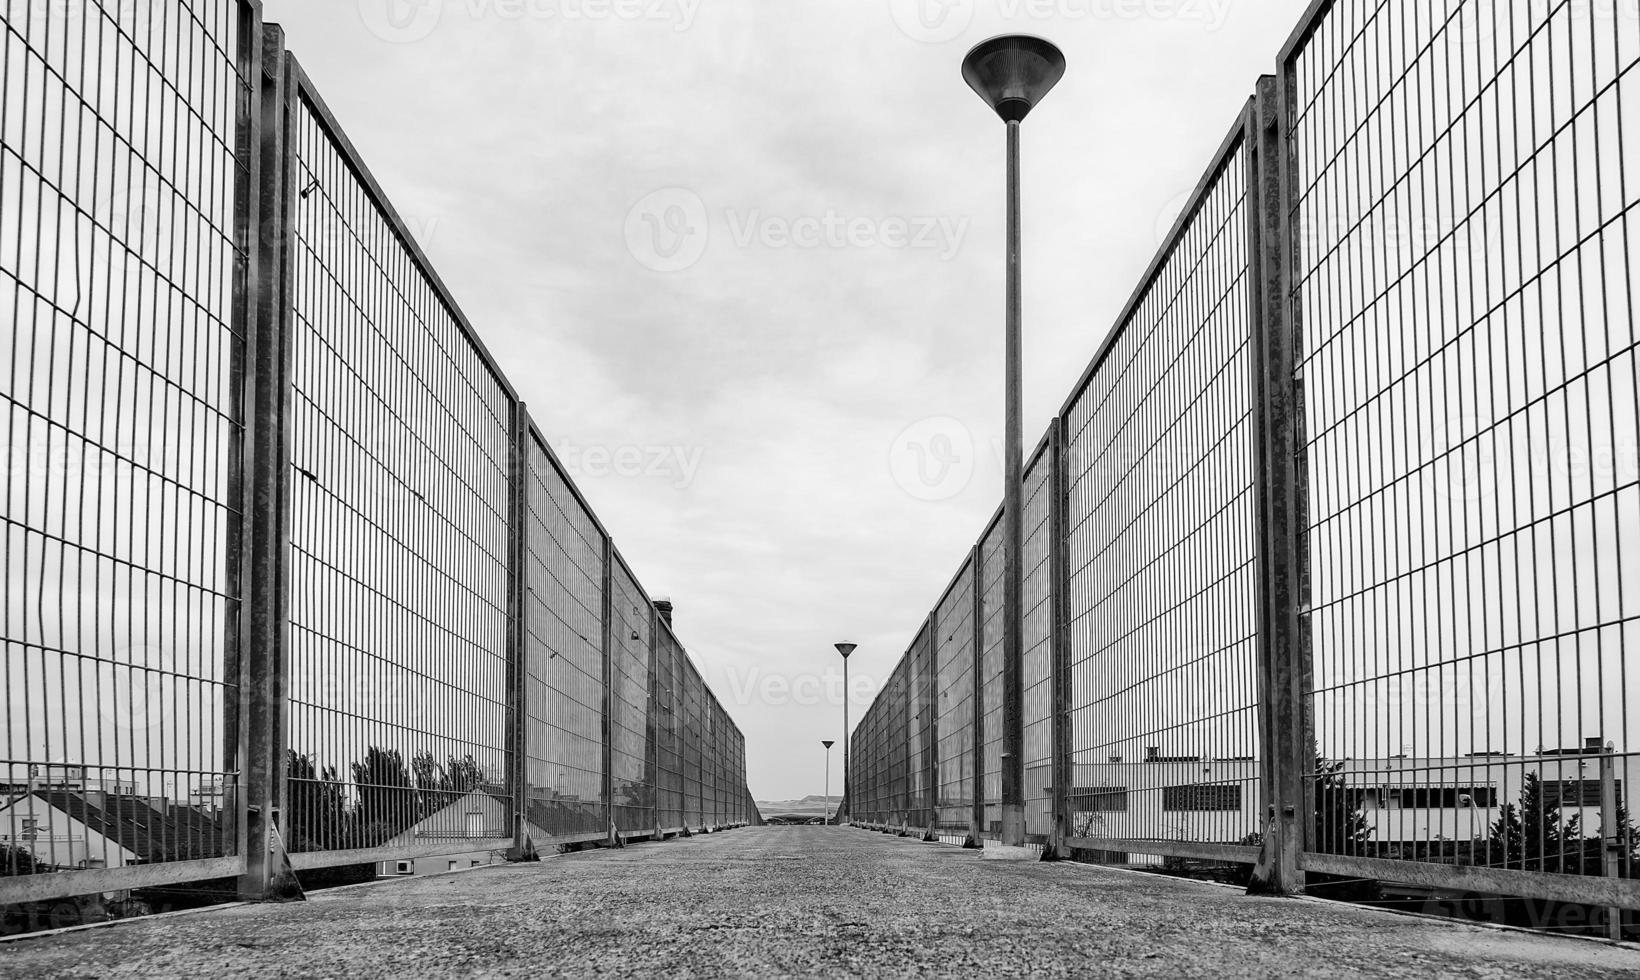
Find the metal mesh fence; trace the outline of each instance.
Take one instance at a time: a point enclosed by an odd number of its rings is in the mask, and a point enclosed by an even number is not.
[[[655,828],[653,773],[649,748],[648,716],[651,661],[651,620],[649,600],[623,563],[617,563],[612,571],[611,620],[611,753],[612,803],[616,828],[628,832]]]
[[[1068,415],[1073,779],[1070,808],[1077,836],[1234,843],[1257,830],[1256,554],[1252,388],[1250,381],[1246,153],[1237,136],[1150,281],[1135,300]]]
[[[980,796],[983,834],[994,835],[1000,833],[1002,793],[1003,683],[1004,527],[1000,521],[993,525],[980,544],[980,577],[983,584],[978,638],[981,645],[979,691],[981,709]]]
[[[683,783],[680,741],[682,700],[679,664],[680,650],[669,628],[659,628],[656,647],[656,686],[654,691],[655,749],[657,777],[657,815],[660,825],[666,829],[681,828],[684,823]]]
[[[1052,796],[1054,751],[1053,686],[1054,595],[1051,539],[1052,457],[1047,451],[1039,454],[1024,474],[1023,578],[1022,611],[1023,766],[1026,827],[1027,834],[1046,835],[1053,833]]]
[[[1639,677],[1629,662],[1640,645],[1640,609],[1631,565],[1640,547],[1640,476],[1636,470],[1635,215],[1640,183],[1634,172],[1640,23],[1632,4],[1454,2],[1435,6],[1340,3],[1317,20],[1289,62],[1296,192],[1289,208],[1296,258],[1310,502],[1308,511],[1321,809],[1312,848],[1323,852],[1591,875],[1628,871],[1606,857],[1632,858],[1615,805],[1640,772]]]
[[[607,828],[603,804],[603,727],[604,539],[595,519],[583,506],[555,464],[537,441],[530,456],[525,664],[526,668],[528,820],[534,830],[550,838],[603,833]]]
[[[432,838],[467,835],[469,808],[484,812],[472,837],[509,840],[512,803],[505,775],[508,454],[511,400],[498,376],[472,343],[342,146],[325,114],[305,97],[296,104],[291,137],[297,187],[291,251],[292,287],[289,792],[288,842],[293,852],[412,845]]]
[[[0,876],[75,871],[86,892],[129,886],[108,876],[136,868],[218,858],[234,851],[231,793],[234,741],[229,707],[239,695],[230,649],[241,592],[230,558],[242,504],[232,471],[243,430],[237,387],[243,375],[243,254],[237,247],[236,201],[247,163],[236,151],[239,106],[247,86],[240,4],[226,0],[171,5],[7,2],[0,9],[0,398],[4,413],[1,497],[5,717],[0,752]]]
[[[1265,885],[1287,891],[1319,872],[1366,896],[1375,878],[1421,889],[1481,889],[1546,901],[1635,908],[1636,834],[1625,793],[1640,773],[1632,708],[1640,699],[1630,662],[1640,630],[1631,563],[1640,544],[1634,234],[1640,13],[1631,4],[1457,0],[1434,4],[1315,3],[1220,152],[1055,426],[1063,477],[1027,477],[1021,774],[1028,835],[1120,860],[1251,862],[1263,847]],[[981,732],[942,729],[937,765],[943,824],[960,822],[943,787],[960,780],[963,751],[979,752],[983,833],[999,827],[1003,709],[1000,535],[993,524],[980,548],[978,625]],[[875,765],[876,739],[893,743],[891,691],[885,691],[855,739],[855,758]],[[943,697],[961,675],[943,648],[962,642],[942,626],[934,676]],[[1622,916],[1604,916],[1610,936],[1622,934]],[[956,621],[948,594],[935,621]]]
[[[671,638],[653,636],[651,604],[517,406],[515,395],[310,82],[255,3],[223,0],[51,4],[17,0],[0,8],[0,399],[5,408],[3,610],[6,710],[0,754],[0,890],[9,928],[15,903],[130,890],[236,877],[247,894],[272,894],[277,876],[335,865],[476,852],[527,854],[530,844],[657,830],[655,786],[663,761],[681,776],[676,742],[687,739],[693,821],[721,826],[746,810],[743,738]],[[689,729],[657,716],[661,686],[684,689]]]
[[[974,613],[974,563],[968,562],[936,611],[937,795],[937,828],[945,832],[966,834],[972,829],[975,793],[974,718],[975,714]]]

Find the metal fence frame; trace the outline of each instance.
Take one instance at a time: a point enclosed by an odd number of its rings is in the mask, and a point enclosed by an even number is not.
[[[295,57],[286,50],[279,26],[263,22],[260,0],[231,0],[237,15],[238,66],[242,79],[234,141],[240,175],[232,192],[237,265],[231,304],[234,330],[244,339],[230,371],[239,415],[225,466],[228,494],[238,502],[225,557],[227,591],[241,598],[221,637],[223,677],[238,693],[223,700],[224,757],[232,771],[220,824],[224,857],[0,877],[0,905],[53,901],[76,896],[225,879],[247,901],[291,895],[298,871],[488,850],[527,860],[548,846],[608,845],[761,823],[745,782],[745,741],[538,429],[500,368]],[[505,660],[503,754],[492,793],[506,804],[511,825],[504,836],[464,836],[418,844],[288,852],[291,778],[287,769],[291,683],[293,258],[296,204],[309,193],[296,178],[293,130],[299,113],[307,114],[338,153],[350,177],[483,367],[493,375],[508,405],[502,426],[510,430],[499,464],[506,477],[505,629],[494,656]],[[597,828],[565,835],[532,833],[524,801],[531,793],[529,715],[528,658],[540,656],[525,632],[531,453],[542,454],[596,531],[603,596],[601,650],[601,765]],[[643,737],[642,782],[626,788],[643,806],[616,804],[613,756],[617,713],[633,726],[632,691],[617,711],[615,683],[618,671],[626,688],[641,687],[643,722],[625,734],[625,770],[635,770],[634,738]],[[690,767],[670,796],[662,778],[666,759]],[[617,617],[611,605],[617,577],[624,597],[642,601]],[[617,638],[611,625],[618,619],[630,633]],[[192,13],[177,0],[172,13]]]

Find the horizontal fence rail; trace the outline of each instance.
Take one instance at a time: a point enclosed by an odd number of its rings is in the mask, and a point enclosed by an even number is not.
[[[530,857],[548,848],[716,830],[759,820],[745,787],[745,741],[536,428],[516,393],[260,6],[239,0],[156,0],[150,3],[4,4],[0,89],[0,396],[6,409],[3,560],[6,717],[0,750],[0,898],[8,931],[39,927],[44,905],[93,894],[129,913],[176,900],[284,895],[302,874],[349,864],[391,872]]]
[[[1254,887],[1292,892],[1309,882],[1364,899],[1478,892],[1614,909],[1603,921],[1616,938],[1640,907],[1629,793],[1640,773],[1636,739],[1640,483],[1637,467],[1635,161],[1640,159],[1640,13],[1627,3],[1317,0],[1212,160],[1190,203],[1048,433],[1025,478],[1024,608],[1002,610],[1004,554],[995,520],[934,610],[933,658],[915,644],[852,735],[851,816],[878,829],[919,830],[914,789],[889,776],[922,734],[902,713],[900,690],[921,685],[935,698],[935,751],[926,776],[938,789],[933,831],[972,844],[998,836],[1002,805],[1024,804],[1029,842],[1126,863],[1251,864]],[[1024,758],[1002,757],[1002,615],[1019,615],[1024,636]],[[1004,801],[1002,766],[1021,766],[1023,800]]]

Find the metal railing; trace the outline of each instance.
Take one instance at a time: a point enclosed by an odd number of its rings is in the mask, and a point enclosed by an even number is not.
[[[935,658],[904,660],[927,675],[938,700],[929,775],[941,787],[936,818],[928,822],[870,768],[926,734],[904,729],[902,704],[884,694],[854,732],[851,815],[870,827],[983,839],[997,836],[1002,764],[1022,766],[1029,839],[1048,849],[1140,863],[1186,860],[1255,864],[1255,885],[1290,892],[1316,876],[1640,909],[1635,833],[1624,792],[1640,775],[1640,670],[1631,662],[1640,633],[1633,558],[1640,550],[1633,225],[1640,186],[1634,179],[1640,12],[1628,4],[1573,2],[1403,4],[1317,1],[1230,131],[1175,227],[1047,435],[1026,478],[1024,759],[1002,759],[1001,546],[994,521],[934,612]]]
[[[550,847],[725,828],[758,820],[745,788],[744,741],[538,431],[511,387],[259,4],[231,0],[52,5],[20,0],[4,4],[0,97],[0,395],[7,412],[4,524],[6,718],[0,755],[0,906],[187,884],[257,899],[279,894],[291,875],[315,869],[487,851],[517,860]]]

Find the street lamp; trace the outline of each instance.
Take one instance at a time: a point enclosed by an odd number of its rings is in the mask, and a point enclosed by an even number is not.
[[[1002,844],[1012,846],[1024,845],[1022,666],[1022,514],[1023,446],[1021,386],[1022,337],[1019,131],[1022,120],[1063,77],[1066,66],[1063,54],[1050,42],[1030,35],[1004,35],[981,42],[966,55],[961,70],[966,83],[1005,121],[1007,152],[1006,360],[1004,653],[1003,668]]]
[[[850,695],[848,673],[848,658],[856,650],[858,645],[853,643],[836,643],[835,647],[842,657],[844,666],[844,736],[843,744],[844,780],[844,790],[842,806],[840,810],[840,823],[842,814],[846,812],[848,821],[852,822],[852,798],[850,792],[849,749],[851,734],[849,727],[849,699]]]
[[[834,740],[822,740],[822,743],[826,750],[825,791],[824,801],[825,825],[829,826],[831,822],[831,813],[829,797],[829,775],[830,771],[829,760],[829,754],[830,750],[835,743]]]

